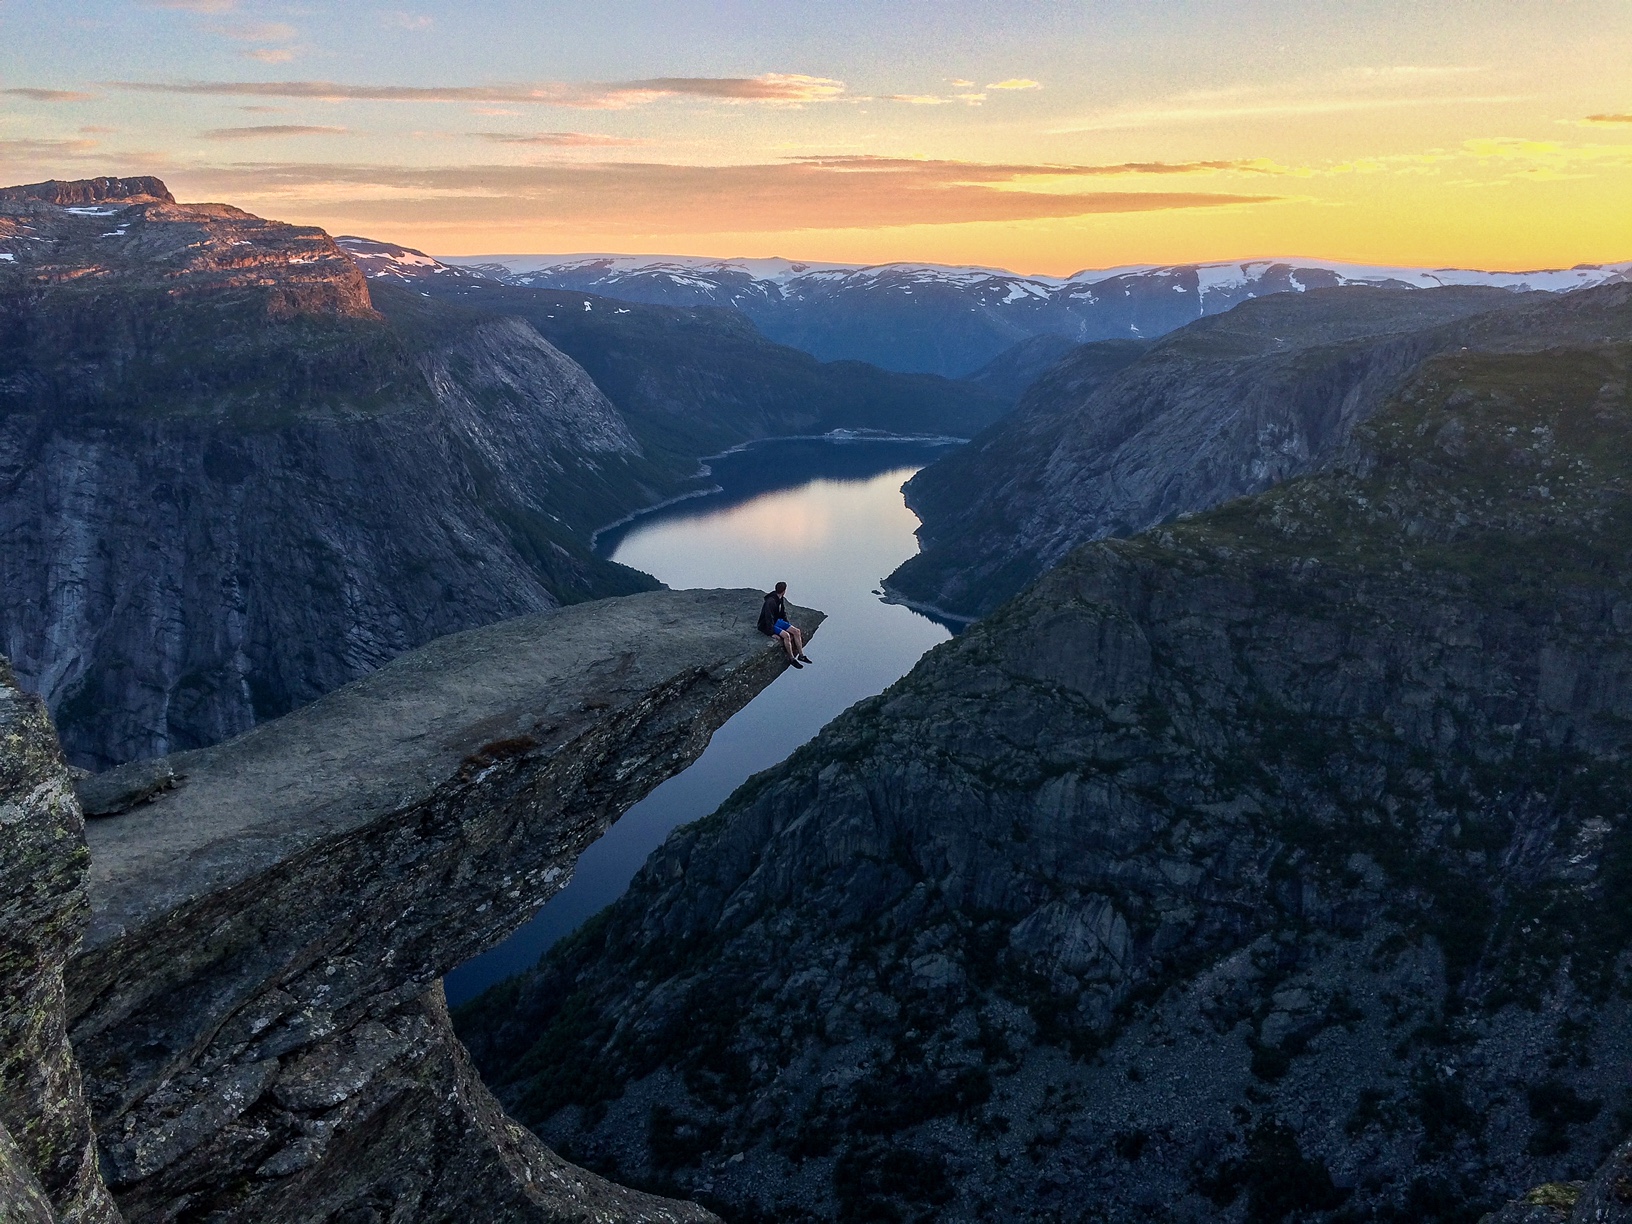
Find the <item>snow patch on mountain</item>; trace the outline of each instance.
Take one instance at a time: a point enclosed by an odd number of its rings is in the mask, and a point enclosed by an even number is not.
[[[1441,286],[1490,286],[1509,290],[1563,292],[1615,281],[1632,281],[1632,262],[1515,272],[1375,265],[1305,258],[1257,259],[1083,270],[1068,277],[1019,274],[999,268],[906,262],[871,265],[836,264],[783,259],[614,254],[430,256],[407,248],[350,236],[338,239],[369,275],[411,280],[452,277],[601,296],[663,307],[735,309],[745,315],[766,337],[827,360],[862,360],[900,371],[966,376],[1018,343],[1043,334],[1080,342],[1122,337],[1156,337],[1259,296],[1354,286],[1430,289]]]

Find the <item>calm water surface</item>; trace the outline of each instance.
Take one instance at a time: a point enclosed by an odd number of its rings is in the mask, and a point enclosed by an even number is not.
[[[764,444],[712,461],[720,492],[664,508],[600,538],[600,552],[653,575],[673,588],[746,587],[767,590],[778,580],[788,581],[790,603],[824,610],[828,617],[808,646],[814,663],[802,671],[788,670],[718,731],[698,761],[637,803],[580,858],[572,881],[511,939],[454,971],[444,980],[450,1002],[457,1004],[499,980],[531,967],[546,949],[623,893],[633,875],[674,828],[707,815],[749,776],[781,761],[841,711],[903,676],[927,649],[951,636],[946,628],[907,608],[881,602],[878,581],[916,552],[916,517],[904,505],[900,487],[916,470],[945,452],[945,446],[916,442],[797,440]]]

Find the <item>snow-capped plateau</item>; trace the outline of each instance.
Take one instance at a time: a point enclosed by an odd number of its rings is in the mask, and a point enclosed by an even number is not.
[[[1085,270],[1068,277],[1019,274],[996,268],[899,263],[865,266],[754,258],[605,254],[459,256],[439,260],[409,248],[353,237],[337,239],[371,275],[410,280],[451,275],[684,308],[711,307],[740,310],[769,338],[829,360],[862,360],[894,370],[965,377],[1017,343],[1048,334],[1079,342],[1116,338],[1151,338],[1264,294],[1364,285],[1418,288],[1477,285],[1525,291],[1563,292],[1613,281],[1632,281],[1632,262],[1517,272],[1369,265],[1305,258],[1282,258]]]
[[[482,276],[495,279],[508,271],[496,265],[485,273],[462,266],[441,261],[415,249],[352,235],[341,235],[334,240],[358,265],[367,277],[411,281],[431,276],[442,276],[464,278]]]

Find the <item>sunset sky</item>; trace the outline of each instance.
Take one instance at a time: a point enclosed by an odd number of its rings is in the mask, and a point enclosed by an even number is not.
[[[108,174],[160,174],[182,200],[222,200],[268,216],[405,243],[440,254],[607,251],[764,256],[830,261],[974,263],[1056,274],[1128,264],[1292,255],[1370,262],[1519,269],[1632,259],[1632,0],[1181,2],[1175,0],[724,3],[505,0],[389,6],[220,0],[0,0],[0,179],[7,183]]]

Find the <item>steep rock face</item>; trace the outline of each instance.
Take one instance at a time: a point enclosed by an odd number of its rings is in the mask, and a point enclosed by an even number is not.
[[[413,1219],[684,1221],[709,1219],[706,1212],[627,1191],[565,1164],[504,1116],[474,1075],[448,1024],[439,977],[510,933],[568,881],[578,854],[628,806],[700,753],[712,732],[784,667],[754,626],[759,596],[751,591],[656,592],[568,608],[442,638],[291,714],[217,747],[122,768],[85,786],[97,810],[121,811],[89,823],[91,932],[68,971],[72,1040],[86,1072],[105,1172],[128,1219],[231,1221]]]
[[[586,544],[592,529],[669,493],[679,477],[647,457],[618,412],[581,369],[520,320],[437,306],[401,289],[381,288],[379,314],[355,265],[320,231],[277,225],[222,206],[132,205],[104,218],[110,202],[75,208],[9,203],[29,232],[10,241],[18,259],[0,264],[0,528],[9,543],[0,558],[0,640],[25,684],[48,698],[72,760],[94,767],[213,743],[287,711],[438,635],[580,599],[650,588],[652,580],[594,557]]]
[[[1359,428],[1348,465],[1132,539],[1084,545],[1025,594],[925,658],[900,684],[835,720],[818,739],[661,848],[622,900],[528,975],[472,1003],[457,1026],[498,1098],[569,1156],[624,1180],[691,1190],[734,1219],[1103,1219],[1113,1221],[1470,1220],[1540,1182],[1587,1177],[1623,1132],[1632,1044],[1632,824],[1626,808],[1632,745],[1632,402],[1628,344],[1525,355],[1452,354],[1430,361],[1390,407]]]
[[[796,348],[768,340],[736,311],[642,305],[572,293],[434,276],[415,283],[434,298],[518,315],[585,367],[649,446],[697,457],[743,442],[780,435],[818,434],[838,428],[969,437],[1000,418],[1010,404],[983,388],[932,375],[899,373],[855,361],[823,362]]]
[[[1048,334],[1029,338],[1014,345],[968,376],[966,380],[986,389],[1010,402],[1016,402],[1041,378],[1081,346],[1066,337]],[[1097,350],[1103,355],[1121,349],[1130,354],[1125,364],[1129,364],[1149,346],[1147,342],[1134,340],[1100,341]]]
[[[425,357],[419,395],[377,412],[320,414],[256,428],[207,417],[111,420],[13,414],[0,419],[0,515],[10,545],[0,563],[6,593],[0,624],[20,675],[52,702],[71,758],[96,767],[215,742],[296,707],[437,635],[607,591],[641,589],[650,580],[592,558],[572,534],[625,512],[643,471],[624,423],[580,369],[519,322],[483,325]],[[570,503],[582,518],[563,524]]]
[[[40,183],[0,188],[0,203],[44,203],[62,206],[104,205],[115,202],[123,204],[146,203],[176,203],[163,181],[151,176],[107,177],[73,181],[51,180]]]
[[[1270,486],[1316,466],[1427,357],[1469,342],[1455,321],[1489,311],[1522,310],[1525,300],[1494,289],[1387,290],[1359,287],[1268,297],[1192,325],[1165,339],[1120,373],[1087,348],[1030,390],[1019,408],[963,451],[922,471],[907,487],[908,502],[921,518],[921,551],[889,577],[888,590],[905,600],[972,617],[988,612],[1085,540],[1124,534]]]
[[[68,956],[77,948],[88,917],[85,880],[88,859],[79,807],[43,702],[19,689],[6,661],[0,657],[0,1220],[45,1224],[110,1224],[121,1218],[99,1175],[89,1113],[82,1092],[80,1071],[67,1041],[63,972]]]

